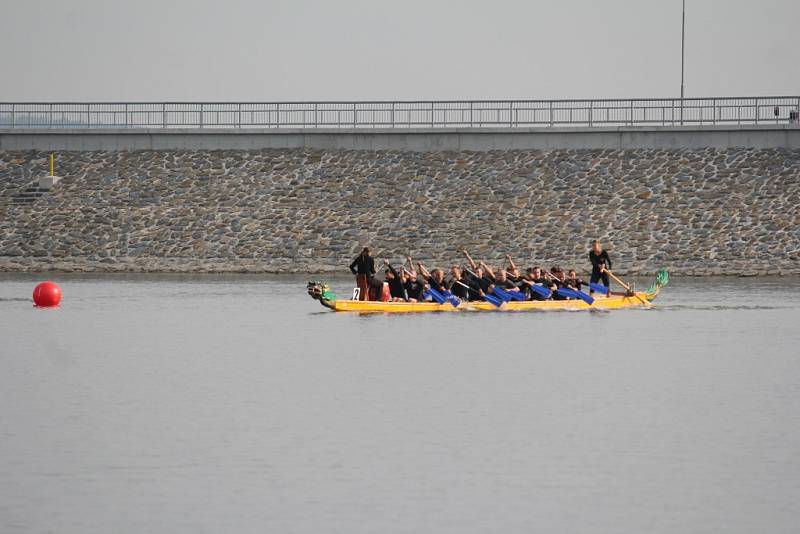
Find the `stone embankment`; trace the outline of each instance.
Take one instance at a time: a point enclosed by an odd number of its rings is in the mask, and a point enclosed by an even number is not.
[[[365,243],[375,246],[377,256],[399,261],[408,253],[430,265],[448,265],[460,259],[459,249],[466,247],[477,257],[495,261],[508,251],[522,264],[574,266],[585,272],[589,239],[603,239],[621,272],[650,273],[662,267],[684,274],[800,274],[800,151],[783,149],[737,149],[537,150],[466,152],[424,152],[273,149],[252,151],[118,151],[64,152],[57,155],[57,172],[65,178],[53,190],[30,204],[13,204],[10,199],[47,171],[47,153],[30,151],[0,151],[0,270],[15,271],[346,272],[347,263]]]

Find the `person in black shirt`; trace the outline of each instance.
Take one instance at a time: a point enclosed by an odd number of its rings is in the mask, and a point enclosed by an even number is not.
[[[427,271],[422,262],[418,262],[418,267],[419,271],[423,276],[425,280],[433,290],[443,292],[447,290],[447,285],[443,271],[437,268],[430,272]]]
[[[455,265],[450,268],[450,279],[448,283],[448,287],[452,294],[459,298],[460,300],[465,301],[469,300],[469,289],[463,285],[465,283],[462,277],[461,268]]]
[[[509,291],[519,291],[519,288],[512,282],[508,279],[506,271],[502,267],[495,272],[489,266],[482,262],[479,264],[487,274],[492,283],[489,289],[492,293],[495,287]]]
[[[476,266],[474,271],[470,272],[468,269],[467,273],[469,276],[467,279],[467,284],[470,288],[470,300],[483,300],[483,295],[490,292],[490,288],[493,281],[484,275],[482,267]]]
[[[573,289],[580,291],[582,287],[582,285],[586,283],[578,277],[576,272],[574,269],[570,269],[567,274],[566,280],[565,281],[567,286]]]
[[[386,266],[385,277],[386,281],[389,285],[390,294],[392,301],[396,302],[401,301],[406,301],[407,297],[404,283],[401,276],[387,260],[383,260]]]
[[[405,271],[405,269],[401,269],[401,274],[404,278],[404,283],[409,302],[416,302],[423,301],[424,285],[423,281],[420,279],[415,271]]]
[[[567,287],[566,277],[563,270],[557,266],[553,266],[551,269],[549,274],[545,273],[547,278],[551,281],[552,284],[550,288],[552,292],[552,300],[569,300],[569,298],[558,294],[556,290],[563,287]]]
[[[530,285],[539,285],[549,289],[553,285],[543,277],[541,268],[537,266],[527,269],[526,277],[523,280],[524,288],[528,300],[546,300],[546,298],[538,293],[530,289]]]
[[[605,271],[612,268],[612,264],[608,254],[602,247],[598,240],[592,240],[592,248],[589,254],[589,259],[592,265],[592,271],[590,279],[591,284],[600,281],[608,288],[610,285],[609,276]],[[590,290],[590,294],[595,292]]]
[[[356,277],[356,283],[359,290],[359,300],[364,301],[369,299],[370,279],[374,277],[376,271],[371,247],[364,247],[361,253],[354,259],[349,268]]]
[[[506,258],[508,265],[507,274],[512,276],[516,280],[520,279],[521,275],[510,254],[506,254]]]

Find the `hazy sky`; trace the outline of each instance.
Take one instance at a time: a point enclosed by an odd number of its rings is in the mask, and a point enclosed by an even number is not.
[[[284,1],[134,0],[0,0],[0,101],[156,101],[165,100],[250,101],[289,100],[641,97],[679,96],[681,0],[488,0],[472,1],[398,0]],[[800,0],[687,0],[686,47],[686,96],[800,95]]]

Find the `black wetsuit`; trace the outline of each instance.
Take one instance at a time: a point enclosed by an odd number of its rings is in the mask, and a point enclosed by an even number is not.
[[[442,292],[447,290],[446,280],[443,278],[441,282],[437,282],[431,275],[425,278],[427,282],[431,288],[437,291]]]
[[[424,300],[423,294],[424,292],[424,284],[417,278],[410,278],[405,282],[405,287],[409,298],[412,298],[420,301]]]
[[[565,282],[567,286],[573,289],[580,291],[581,291],[582,286],[586,283],[582,280],[580,279],[571,279],[567,278]]]
[[[483,291],[484,293],[488,293],[489,288],[493,281],[485,276],[478,278],[470,274],[467,284],[468,284],[472,290],[470,292],[470,300],[483,300],[483,298],[478,291]]]
[[[376,273],[374,259],[370,256],[359,255],[350,265],[349,267],[353,275],[362,274],[371,277]]]
[[[492,283],[496,289],[498,287],[507,291],[510,290],[514,289],[518,289],[516,284],[507,279],[506,280],[502,282],[496,280]]]
[[[550,286],[549,288],[552,293],[552,300],[569,300],[569,298],[558,294],[556,291],[557,289],[568,286],[567,282],[559,280],[560,279],[549,278],[549,282]]]
[[[389,285],[390,293],[391,297],[406,300],[406,296],[405,289],[399,274],[391,265],[388,265],[388,268],[393,275],[395,275],[393,279],[387,281]]]
[[[607,252],[604,249],[599,255],[595,255],[594,251],[590,251],[589,255],[589,259],[592,265],[592,271],[590,280],[592,284],[602,280],[603,285],[609,288],[610,284],[608,273],[601,272],[601,268],[612,269],[612,264]]]
[[[548,299],[536,292],[532,290],[528,284],[524,284],[525,291],[528,298],[528,300],[532,300],[543,301]],[[545,288],[550,289],[552,285],[547,281],[543,278],[539,278],[530,280],[533,284],[541,284]]]
[[[451,279],[449,283],[449,288],[452,294],[462,300],[469,300],[469,292],[468,288],[455,282],[456,281]],[[462,283],[465,283],[463,279],[458,281]]]

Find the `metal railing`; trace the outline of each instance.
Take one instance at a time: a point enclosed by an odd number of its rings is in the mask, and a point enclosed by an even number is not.
[[[664,99],[426,101],[215,103],[0,103],[0,128],[100,129],[105,128],[423,128],[658,126],[785,123],[800,107],[800,96],[782,96],[778,97],[737,97]]]

